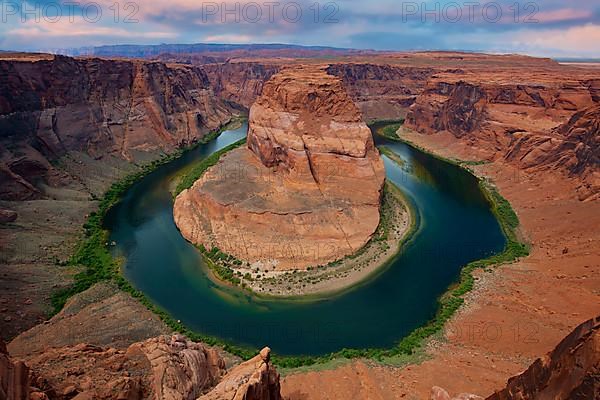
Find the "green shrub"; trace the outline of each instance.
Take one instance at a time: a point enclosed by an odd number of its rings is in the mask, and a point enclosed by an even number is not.
[[[216,165],[222,155],[240,146],[246,142],[246,138],[241,140],[226,147],[212,154],[198,163],[185,175],[181,178],[175,190],[174,198],[184,190],[191,188],[194,183],[203,175],[206,170],[215,165]]]

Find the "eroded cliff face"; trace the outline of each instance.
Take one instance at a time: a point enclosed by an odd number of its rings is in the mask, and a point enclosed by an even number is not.
[[[366,121],[381,119],[397,119],[405,117],[409,108],[424,89],[429,78],[437,71],[430,67],[412,67],[376,64],[370,63],[340,63],[330,65],[327,70],[330,74],[340,77],[349,94],[360,109]]]
[[[281,69],[281,65],[267,62],[231,62],[208,64],[203,66],[207,73],[215,94],[226,100],[249,109],[261,93],[264,85],[271,77]]]
[[[16,362],[11,359],[8,353],[5,343],[0,338],[0,399],[23,400],[29,400],[29,369],[23,362],[17,361]]]
[[[103,400],[121,399],[188,400],[202,399],[237,400],[281,400],[279,375],[270,361],[270,350],[266,347],[255,358],[226,370],[225,361],[214,348],[210,348],[200,343],[191,342],[181,335],[176,334],[171,336],[161,336],[133,344],[125,350],[82,344],[68,347],[50,348],[28,357],[25,362],[12,360],[7,352],[4,343],[0,341],[0,398],[14,400],[64,400],[73,398]]]
[[[406,126],[424,134],[448,132],[460,140],[466,141],[488,155],[490,159],[502,159],[525,170],[554,169],[560,170],[582,181],[579,189],[581,199],[595,199],[600,191],[600,164],[598,160],[599,123],[597,81],[559,78],[555,72],[541,77],[525,76],[526,83],[518,84],[507,81],[507,76],[494,77],[484,74],[463,76],[441,75],[431,80],[423,93],[419,96],[407,115]]]
[[[494,132],[503,132],[534,130],[544,130],[548,125],[555,126],[569,117],[574,112],[593,104],[592,96],[584,82],[568,81],[532,82],[528,84],[516,84],[503,81],[494,82],[484,74],[441,74],[428,82],[427,86],[411,108],[406,121],[409,127],[423,133],[429,133],[446,130],[459,138],[479,130],[490,130]],[[536,126],[537,121],[545,124]]]
[[[406,114],[418,95],[424,90],[428,80],[437,70],[430,67],[413,67],[368,63],[341,62],[332,64],[327,67],[327,72],[342,79],[343,84],[350,97],[359,108],[365,121],[380,119],[396,119],[403,118]],[[285,62],[274,60],[259,60],[247,61],[242,60],[229,62],[203,64],[215,93],[224,99],[249,109],[259,96],[265,83],[277,72],[286,67]]]
[[[266,83],[261,96],[250,109],[248,147],[229,152],[190,189],[181,193],[176,200],[174,210],[175,220],[183,235],[192,242],[210,249],[214,247],[252,264],[252,268],[266,269],[295,269],[326,264],[357,251],[369,240],[379,224],[379,207],[384,178],[383,164],[373,143],[371,132],[362,120],[360,113],[345,91],[339,79],[326,73],[321,66],[299,66],[283,70]]]
[[[232,110],[214,95],[206,72],[199,67],[151,62],[93,59],[76,59],[59,56],[52,57],[0,59],[0,184],[0,199],[17,200],[38,198],[44,196],[42,185],[58,186],[71,184],[78,179],[56,165],[76,152],[94,160],[108,160],[113,158],[130,162],[143,162],[197,140],[206,132],[217,127],[229,118]]]

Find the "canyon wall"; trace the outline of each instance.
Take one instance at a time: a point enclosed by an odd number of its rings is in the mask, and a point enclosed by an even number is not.
[[[265,82],[281,69],[281,65],[265,61],[261,62],[238,62],[211,64],[202,65],[209,78],[215,94],[224,99],[249,109],[261,93]]]
[[[525,170],[552,169],[562,171],[581,181],[578,189],[581,199],[595,199],[600,191],[599,130],[600,118],[598,96],[598,81],[575,76],[566,78],[555,71],[546,74],[522,73],[520,84],[515,83],[509,74],[500,72],[493,75],[483,72],[457,75],[453,74],[439,74],[430,81],[411,107],[406,119],[406,127],[424,134],[431,134],[448,132],[458,139],[466,142],[488,156],[489,160],[501,159]]]
[[[252,263],[252,268],[267,269],[292,269],[323,265],[357,251],[369,240],[379,224],[379,206],[384,178],[383,163],[375,146],[369,129],[362,120],[360,112],[345,91],[339,79],[326,73],[321,66],[295,66],[274,75],[265,85],[261,95],[251,108],[247,147],[230,152],[189,189],[179,194],[174,207],[175,220],[182,233],[187,239],[208,249],[215,247],[242,260]]]
[[[414,102],[419,94],[424,90],[427,80],[437,71],[430,67],[413,67],[366,63],[340,63],[329,65],[328,72],[341,78],[349,94],[360,109],[366,121],[382,119],[397,119],[404,118],[409,108]]]
[[[127,175],[139,171],[141,166],[200,139],[208,132],[219,127],[238,112],[215,95],[203,67],[132,60],[113,60],[93,58],[74,58],[50,55],[2,53],[0,57],[0,264],[3,274],[0,284],[0,300],[2,311],[0,322],[0,335],[7,340],[45,320],[51,309],[49,297],[70,284],[72,275],[58,265],[65,263],[74,252],[87,216],[97,208],[97,201],[112,184]]]
[[[6,339],[46,319],[48,295],[69,282],[62,269],[57,267],[52,257],[69,257],[86,215],[95,209],[88,193],[99,194],[113,181],[131,169],[131,161],[141,162],[194,140],[229,117],[233,102],[249,108],[262,91],[265,80],[281,68],[279,63],[256,61],[250,70],[238,65],[196,67],[137,61],[88,59],[46,56],[15,57],[2,55],[0,64],[0,199],[26,200],[52,197],[52,201],[2,202],[2,207],[14,207],[20,213],[1,209],[0,244],[3,275],[0,299],[3,309],[0,331]],[[331,64],[327,71],[343,79],[344,87],[363,112],[363,120],[403,116],[408,106],[407,126],[427,135],[446,133],[458,142],[465,142],[501,165],[506,162],[526,171],[545,172],[548,168],[566,172],[571,180],[580,184],[580,199],[597,200],[600,82],[598,70],[564,67],[542,60],[526,60],[501,56],[416,54],[408,56],[351,60]],[[285,188],[281,182],[297,182],[288,168],[297,152],[283,154],[278,142],[269,143],[256,131],[256,147],[265,160],[276,164],[268,169],[253,152],[245,151],[243,160],[234,160],[234,169],[215,170],[214,178],[225,174],[237,184],[242,176],[261,174],[271,188]],[[543,225],[538,231],[550,232],[554,241],[546,242],[537,262],[556,279],[563,279],[563,272],[573,281],[568,288],[585,285],[579,279],[573,246],[565,255],[564,237],[577,237],[571,229],[553,232],[554,222]],[[306,235],[323,214],[308,215],[299,208],[286,216],[268,215],[262,209],[254,218],[266,232],[278,225],[295,227],[290,235]],[[95,308],[85,316],[90,326],[106,335],[107,341],[128,340],[115,333],[115,314],[130,312],[120,304],[101,302],[102,319]],[[27,370],[24,364],[17,368],[0,345],[1,389],[22,393]],[[511,320],[521,317],[515,310],[522,307],[524,293],[547,292],[547,287],[557,288],[555,280],[505,295],[501,303]],[[558,196],[558,191],[549,191],[542,180],[542,192],[532,204],[540,209],[534,220],[543,220],[550,213],[564,211],[562,207],[540,208],[548,196]],[[548,306],[554,316],[542,321],[573,318],[583,307],[572,302],[561,306],[569,312],[554,315],[555,304]],[[579,219],[569,216],[578,232],[593,213],[590,204],[574,203],[575,209],[586,206]],[[59,327],[70,332],[81,325],[81,311],[72,310],[72,319]],[[281,114],[279,110],[256,118],[264,131],[272,130],[267,121]],[[529,386],[528,380],[516,380],[511,386],[518,392]],[[148,326],[150,317],[135,312],[138,325]],[[451,364],[464,373],[462,359],[453,355]],[[44,329],[35,334],[37,343],[48,343]],[[89,329],[76,336],[81,343],[89,343]],[[48,187],[69,187],[69,194],[52,192]],[[514,282],[539,282],[546,278],[524,279],[521,274]],[[591,252],[596,241],[585,238],[585,251]],[[505,354],[512,359],[516,353],[512,341]],[[448,368],[448,358],[436,360],[445,372]],[[491,363],[474,364],[478,370],[489,370]],[[516,203],[517,211],[527,216],[528,208]],[[301,175],[314,180],[310,166]],[[497,349],[478,345],[481,354]],[[284,250],[292,255],[299,248],[292,245]],[[580,262],[594,268],[591,256]],[[131,326],[131,318],[125,318],[120,326]],[[23,347],[31,348],[31,337],[23,341]],[[73,394],[71,387],[61,387],[69,396]],[[316,161],[307,153],[299,159]],[[312,182],[306,191],[317,194]],[[270,374],[252,374],[269,379]],[[523,193],[529,189],[524,185],[518,188]],[[122,292],[119,296],[135,301]],[[550,251],[562,252],[557,258]],[[319,394],[327,389],[319,385]],[[262,243],[272,242],[273,236]]]
[[[56,166],[75,152],[95,160],[125,160],[129,162],[144,162],[196,141],[209,131],[218,127],[231,116],[232,110],[227,104],[216,98],[206,73],[201,67],[138,61],[91,59],[76,59],[60,56],[41,56],[37,59],[4,56],[0,61],[0,188],[0,199],[15,200],[39,198],[44,196],[42,186],[68,185],[77,179]]]
[[[332,63],[327,68],[327,72],[342,79],[343,85],[355,104],[359,107],[365,121],[381,119],[396,119],[403,118],[406,114],[418,95],[423,91],[429,78],[437,71],[430,67],[410,67],[365,63]],[[205,64],[202,68],[206,70],[216,95],[249,109],[261,93],[264,83],[285,66],[281,61],[271,60],[255,60]],[[190,61],[184,57],[179,56],[175,58]]]

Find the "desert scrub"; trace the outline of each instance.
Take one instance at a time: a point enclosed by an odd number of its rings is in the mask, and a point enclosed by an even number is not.
[[[400,245],[413,235],[416,226],[414,212],[410,207],[409,202],[400,189],[386,179],[383,193],[382,204],[380,210],[380,222],[372,237],[365,245],[355,252],[341,259],[330,262],[326,265],[309,266],[306,270],[286,272],[276,277],[260,278],[258,270],[251,271],[249,263],[244,262],[214,246],[210,251],[202,245],[197,246],[209,268],[217,280],[237,286],[254,293],[256,296],[272,297],[264,291],[266,285],[272,286],[270,291],[287,290],[288,292],[299,287],[306,287],[306,284],[314,285],[318,283],[336,278],[349,273],[343,268],[354,269],[360,269],[365,266],[365,262],[379,259],[380,252],[384,252],[390,248],[389,241],[393,232],[394,221],[397,214],[409,213],[411,217],[411,228],[404,233]],[[281,298],[295,298],[299,296],[306,299],[319,296],[319,294],[304,293],[292,295],[288,293],[274,296]],[[349,263],[361,257],[365,259],[366,253],[374,250],[378,250],[375,256],[367,259],[361,264],[348,267]],[[261,290],[255,291],[251,284],[256,284]],[[288,285],[293,283],[293,287]]]
[[[215,138],[229,127],[228,123],[217,130],[208,134],[201,140],[186,149],[182,149],[144,166],[138,171],[112,184],[100,201],[96,212],[90,214],[84,226],[84,234],[75,252],[68,262],[69,266],[83,267],[83,270],[75,275],[73,285],[65,289],[54,292],[51,299],[54,315],[62,309],[69,298],[88,289],[96,283],[112,279],[122,291],[129,294],[155,314],[172,330],[184,334],[191,340],[217,346],[230,353],[248,360],[256,354],[256,349],[235,345],[211,336],[200,334],[189,329],[161,308],[157,306],[141,292],[133,287],[121,273],[120,269],[121,261],[113,258],[108,249],[108,233],[103,226],[103,221],[108,211],[119,202],[124,193],[137,181],[157,168],[180,157],[184,152],[192,149]],[[233,118],[241,123],[244,118]]]
[[[197,246],[207,265],[219,280],[230,283],[236,286],[240,286],[243,282],[239,277],[241,273],[236,274],[234,268],[239,267],[244,263],[231,255],[225,253],[216,247],[214,247],[209,251],[202,245]]]

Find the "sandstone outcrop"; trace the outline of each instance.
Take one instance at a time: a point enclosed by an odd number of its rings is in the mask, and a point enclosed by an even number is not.
[[[578,399],[595,399],[600,398],[600,317],[586,321],[577,327],[558,344],[553,351],[543,357],[536,360],[529,368],[519,375],[509,379],[506,387],[487,397],[486,400],[530,400],[553,399],[557,400]],[[431,389],[430,400],[457,400],[484,399],[480,396],[465,393],[452,397],[442,388],[435,386]]]
[[[80,179],[76,174],[69,175],[57,167],[57,161],[79,152],[95,160],[120,159],[137,162],[144,162],[198,140],[204,133],[219,126],[229,118],[233,110],[215,96],[206,73],[201,67],[137,61],[94,59],[77,59],[61,56],[41,57],[37,59],[0,56],[0,188],[0,200],[26,200],[44,197],[39,188],[42,184],[61,186],[77,183]]]
[[[269,361],[270,351],[267,347],[254,358],[226,371],[224,360],[216,350],[188,340],[183,336],[177,334],[170,336],[161,336],[133,344],[125,350],[82,344],[67,347],[51,348],[27,357],[26,362],[12,360],[7,353],[5,344],[0,341],[0,399],[5,400],[55,399],[59,400],[74,399],[82,400],[86,399],[103,400],[121,399],[190,400],[200,399],[225,400],[281,400],[279,374]]]
[[[225,368],[225,363],[215,349],[208,349],[204,345],[192,342],[179,335],[174,335],[170,337],[160,337],[130,346],[126,353],[129,358],[133,358],[137,355],[144,355],[151,364],[154,396],[160,399],[195,399],[207,388],[214,386],[224,372]]]
[[[216,387],[206,395],[200,397],[198,400],[281,400],[280,387],[280,377],[277,371],[270,363],[270,348],[264,348],[257,356],[237,366],[227,373]]]
[[[225,370],[224,362],[214,349],[210,349],[201,344],[191,342],[179,335],[162,336],[131,345],[126,351],[84,344],[68,347],[49,349],[39,354],[29,357],[26,361],[37,377],[32,384],[53,398],[64,399],[76,397],[82,399],[142,399],[149,398],[154,399],[193,400],[216,384]]]
[[[0,400],[28,400],[30,391],[29,386],[29,368],[23,363],[18,361],[14,363],[10,358],[5,344],[0,338]]]
[[[208,249],[215,247],[242,260],[252,263],[254,268],[292,269],[323,265],[357,251],[369,240],[379,224],[379,207],[384,178],[383,163],[374,145],[370,130],[361,119],[361,114],[344,90],[339,79],[326,73],[320,66],[286,68],[266,83],[261,96],[251,107],[247,147],[235,150],[226,155],[188,190],[181,193],[176,200],[174,208],[175,221],[185,238]]]
[[[552,352],[542,358],[537,359],[525,372],[508,380],[507,387],[488,397],[487,400],[556,399],[595,399],[600,398],[600,316],[582,324],[561,341]]]

